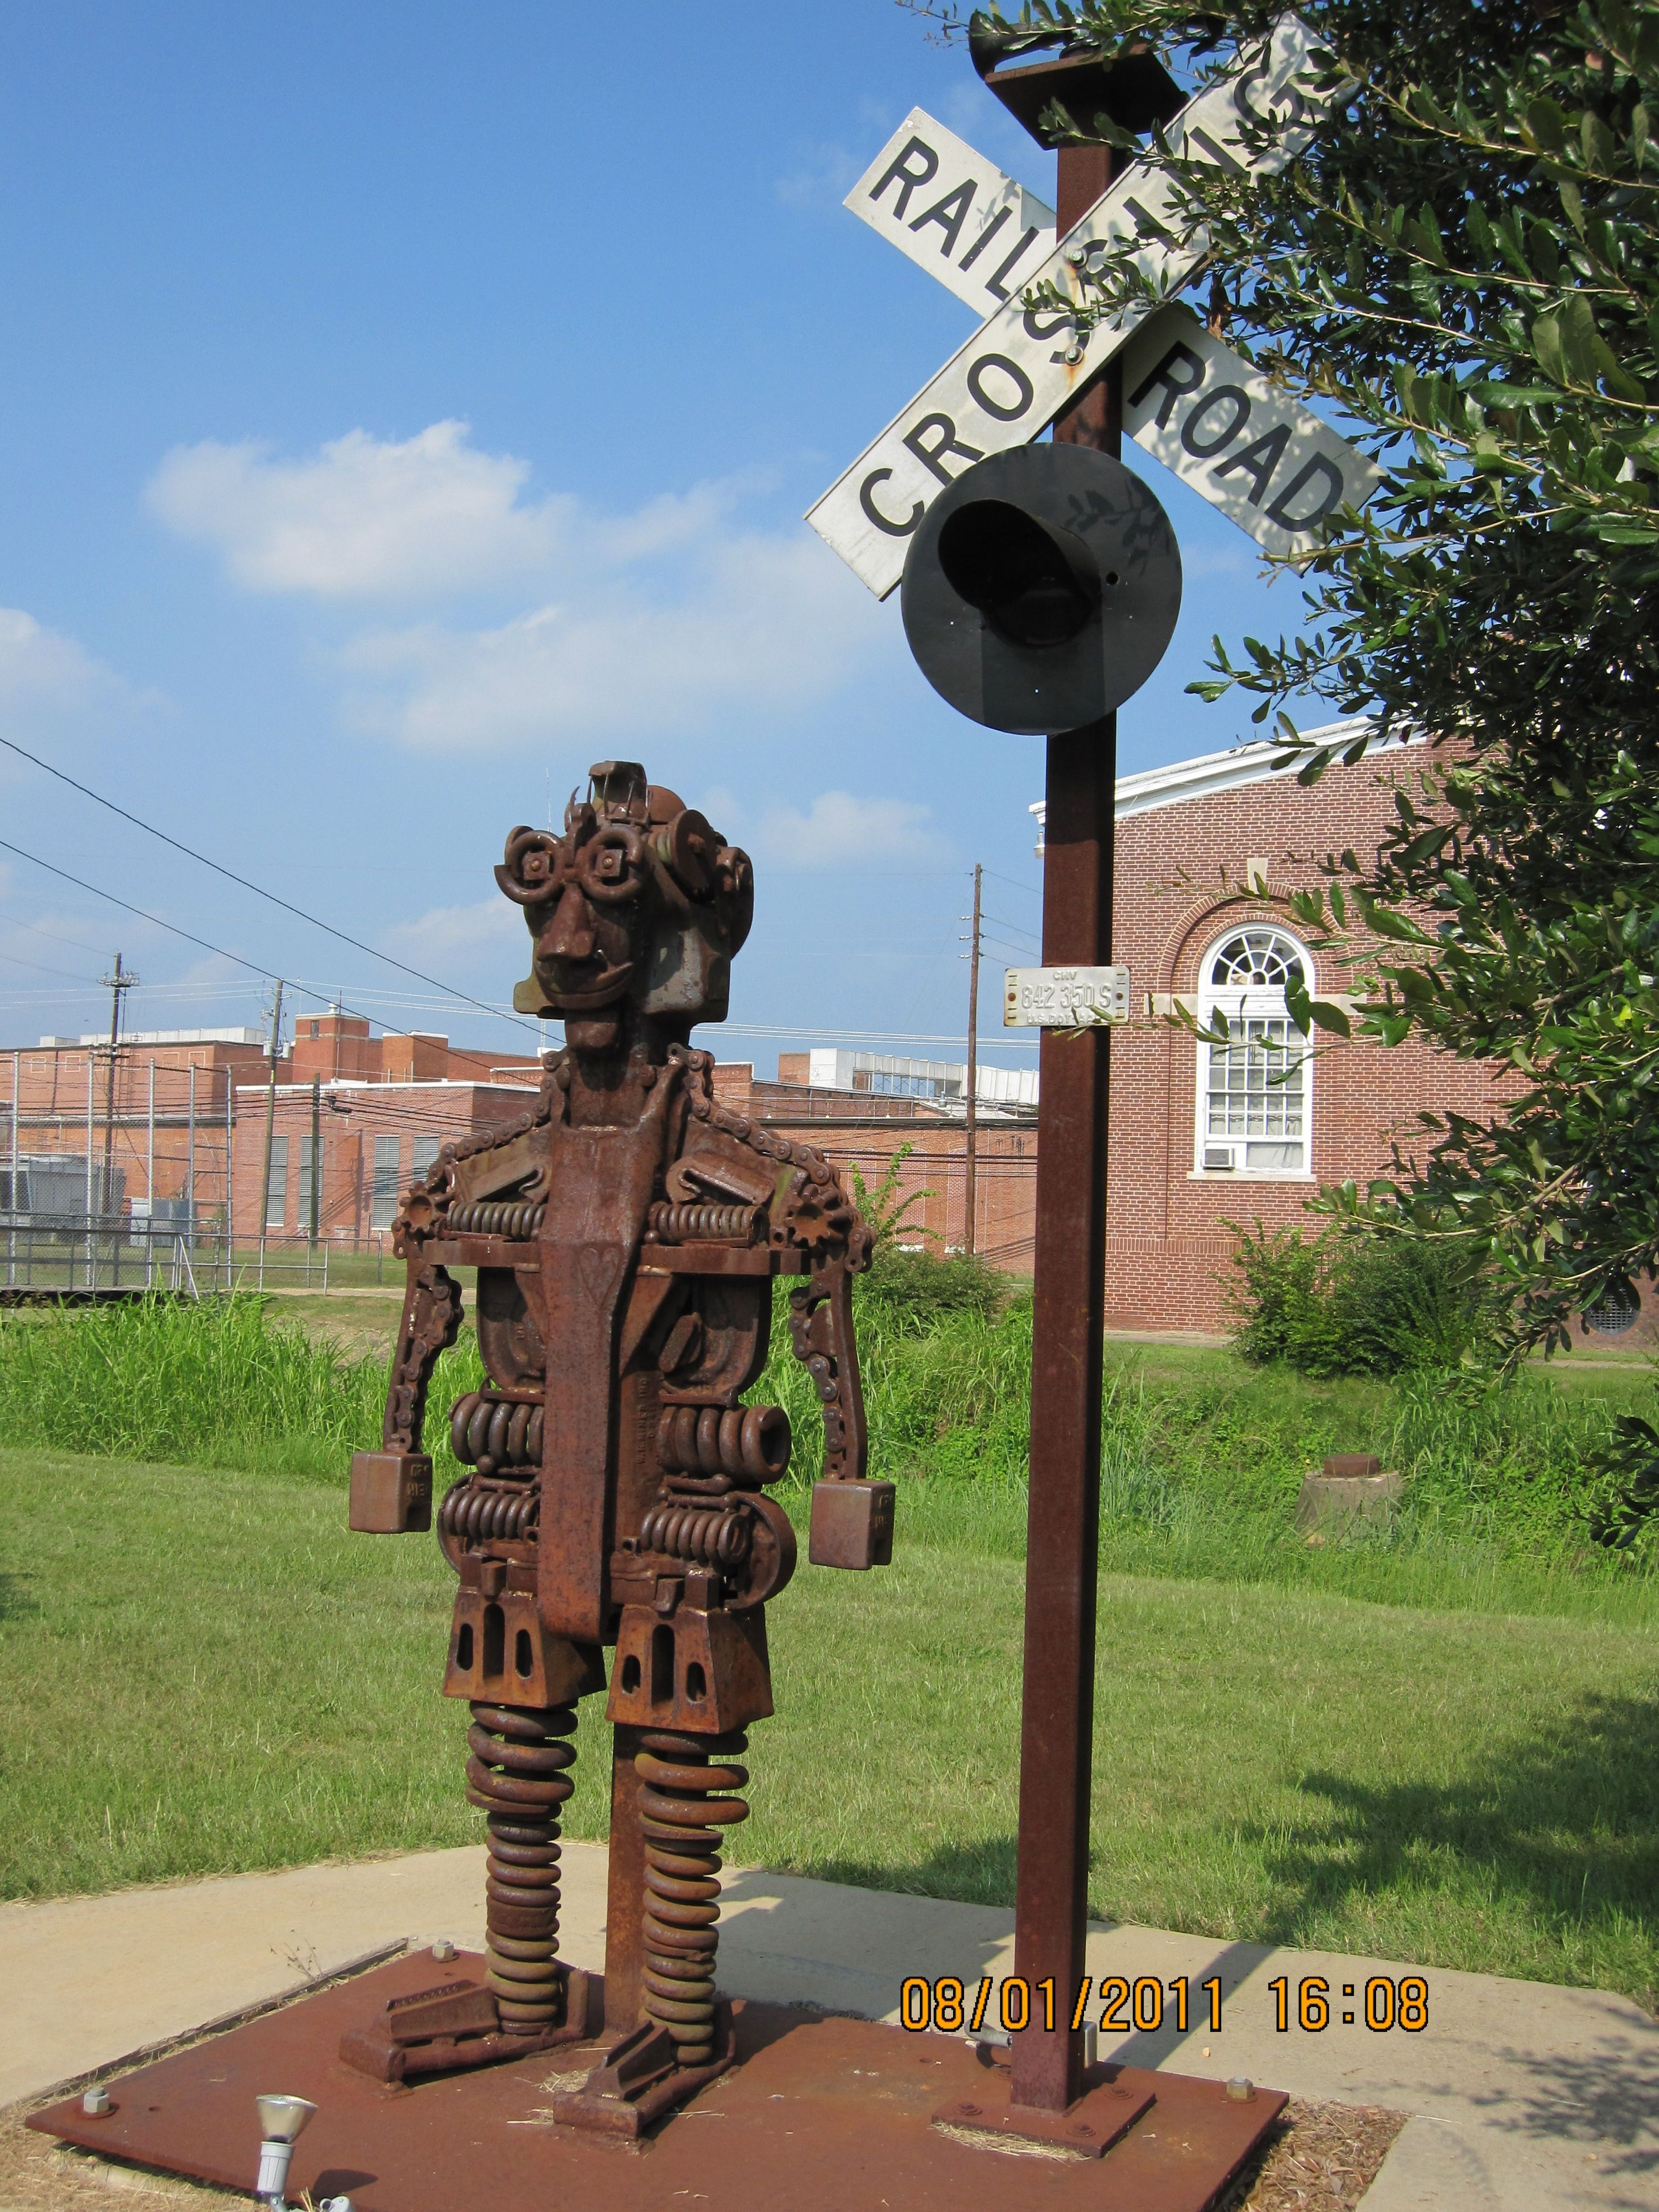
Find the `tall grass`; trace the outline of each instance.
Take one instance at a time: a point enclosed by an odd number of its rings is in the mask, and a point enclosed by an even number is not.
[[[1313,1380],[1285,1367],[1251,1369],[1223,1354],[1206,1370],[1158,1373],[1135,1353],[1109,1358],[1103,1398],[1101,1559],[1115,1572],[1201,1579],[1291,1582],[1382,1603],[1659,1618],[1659,1592],[1644,1559],[1613,1556],[1590,1540],[1588,1465],[1621,1408],[1614,1398],[1565,1393],[1550,1377],[1530,1375],[1482,1399],[1443,1374],[1411,1373],[1395,1380]],[[1018,1559],[1025,1545],[1032,1309],[1026,1299],[996,1315],[953,1313],[922,1335],[894,1325],[878,1304],[860,1313],[860,1342],[870,1419],[872,1471],[898,1480],[902,1525],[911,1538]],[[1356,1528],[1339,1544],[1310,1548],[1294,1516],[1303,1477],[1331,1451],[1367,1449],[1407,1476],[1406,1504],[1386,1524]],[[786,1404],[798,1439],[793,1480],[799,1503],[818,1466],[817,1406],[780,1333],[756,1395]]]
[[[1190,1578],[1294,1582],[1387,1602],[1550,1611],[1594,1607],[1659,1604],[1650,1559],[1611,1554],[1590,1540],[1587,1466],[1622,1409],[1615,1396],[1572,1393],[1532,1375],[1483,1400],[1439,1376],[1319,1382],[1282,1369],[1251,1369],[1224,1354],[1184,1364],[1113,1351],[1103,1398],[1101,1562],[1116,1571]],[[155,1304],[0,1318],[0,1442],[342,1481],[351,1450],[379,1439],[386,1382],[386,1361],[313,1340],[255,1297],[216,1304]],[[1032,1341],[1030,1301],[936,1307],[927,1327],[902,1298],[860,1295],[859,1330],[873,1472],[896,1480],[906,1538],[1016,1559],[1024,1553]],[[1370,1449],[1407,1476],[1406,1503],[1390,1522],[1314,1550],[1295,1528],[1295,1499],[1304,1473],[1331,1450]],[[792,1355],[780,1313],[768,1366],[751,1395],[787,1408],[796,1436],[795,1462],[782,1496],[801,1518],[822,1457],[822,1422],[811,1382]],[[483,1378],[471,1334],[442,1360],[434,1381],[427,1437],[444,1483],[459,1472],[447,1455],[443,1411]]]
[[[379,1358],[349,1358],[332,1345],[270,1320],[264,1301],[254,1296],[197,1304],[156,1299],[40,1314],[0,1314],[0,1438],[74,1451],[183,1464],[218,1464],[323,1479],[343,1477],[351,1449],[378,1443],[386,1398],[387,1364]],[[469,1336],[441,1361],[432,1395],[434,1405],[445,1406],[482,1377],[476,1345]]]

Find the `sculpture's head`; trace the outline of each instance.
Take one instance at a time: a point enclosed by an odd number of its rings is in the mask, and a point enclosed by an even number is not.
[[[496,878],[504,894],[524,908],[534,945],[532,975],[513,994],[516,1012],[564,1018],[572,1044],[606,1051],[622,1039],[626,1010],[651,1018],[669,1036],[727,1014],[731,960],[744,941],[753,917],[751,862],[670,790],[649,785],[637,763],[607,761],[592,768],[587,799],[568,804],[562,836],[521,826],[511,831]]]

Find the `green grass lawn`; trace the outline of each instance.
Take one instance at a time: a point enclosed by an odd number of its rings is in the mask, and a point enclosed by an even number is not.
[[[1109,1571],[1102,1577],[1093,1911],[1215,1936],[1370,1951],[1412,1961],[1617,1988],[1650,2003],[1659,1984],[1659,1607],[1645,1581],[1589,1609],[1564,1581],[1516,1584],[1526,1611],[1504,1611],[1502,1573],[1488,1574],[1480,1606],[1363,1602],[1331,1583],[1204,1579],[1189,1559],[1184,1578]],[[430,1539],[350,1538],[335,1485],[27,1449],[0,1449],[0,1893],[28,1897],[477,1838],[481,1825],[461,1797],[463,1707],[437,1695],[453,1583]],[[770,1613],[780,1717],[753,1733],[754,1814],[736,1855],[804,1874],[986,1902],[1012,1900],[1021,1577],[1018,1560],[966,1542],[957,1508],[913,1496],[894,1567],[864,1577],[805,1568]],[[605,1735],[592,1703],[570,1829],[602,1833]]]

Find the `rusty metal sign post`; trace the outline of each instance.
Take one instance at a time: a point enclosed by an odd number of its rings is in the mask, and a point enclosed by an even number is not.
[[[1035,1990],[1050,1981],[1063,2007],[1082,1986],[1085,1969],[1096,1647],[1110,1028],[1099,1026],[1073,1036],[1044,1031],[1040,1042],[1040,1116],[1035,1231],[1033,1358],[1014,1970]],[[1114,711],[1095,724],[1047,738],[1042,952],[1044,967],[1110,965],[1117,719]],[[1051,2112],[1065,2112],[1082,2094],[1083,2035],[1062,2012],[1054,2033],[1023,2033],[1012,2051],[1012,2102]],[[1121,369],[1111,366],[1055,419],[1054,438],[1118,457],[1121,441]],[[1059,149],[1058,220],[1063,234],[1097,200],[1111,181],[1110,149],[1070,146]]]
[[[1054,446],[983,455],[937,402],[949,370],[922,397],[933,410],[896,441],[941,479],[909,520],[902,579],[906,630],[923,672],[963,712],[995,728],[1047,733],[1042,965],[1037,981],[1110,970],[1117,706],[1152,672],[1172,635],[1180,595],[1179,553],[1158,501],[1118,464],[1123,427],[1123,353],[1087,366],[1085,343],[1065,344],[1064,319],[1024,314],[1019,336],[1051,348],[1045,366],[1074,377],[1053,418]],[[1097,2114],[1103,2092],[1085,2081],[1084,1995],[1096,1651],[1110,1030],[1107,1019],[1042,1037],[1030,1471],[1014,1970],[1027,1989],[1028,2024],[1013,2035],[1010,2081],[992,2125],[1054,2141]],[[988,86],[1043,143],[1042,113],[1057,100],[1085,116],[1103,110],[1132,134],[1174,123],[1183,97],[1149,53],[1106,66],[1078,53],[998,70],[999,52],[975,21],[975,59]],[[968,395],[1031,437],[1039,423],[1035,368],[1014,358],[1019,304],[1012,301],[986,327],[1008,330],[1006,350],[985,353],[986,334],[965,349]],[[1135,185],[1115,181],[1110,149],[1060,145],[1056,231],[1075,240],[1118,201],[1133,215]],[[855,529],[840,550],[880,591],[887,564]],[[842,482],[811,517],[834,544]],[[864,518],[897,535],[894,508],[860,496]],[[886,450],[871,449],[880,467],[862,489],[891,491]],[[1215,91],[1191,104],[1194,112],[1221,105]]]

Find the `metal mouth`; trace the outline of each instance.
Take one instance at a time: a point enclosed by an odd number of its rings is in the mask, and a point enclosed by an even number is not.
[[[574,1012],[594,1011],[611,1004],[623,995],[635,973],[636,963],[626,962],[601,970],[598,975],[579,979],[585,988],[566,988],[559,980],[556,969],[548,996],[563,1010]]]

